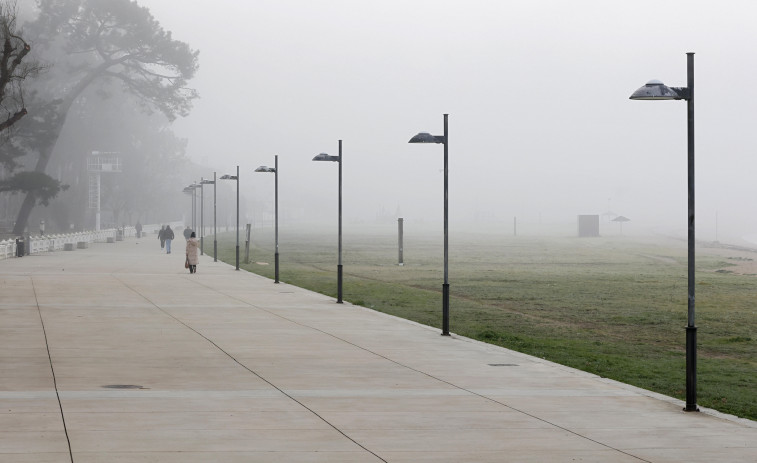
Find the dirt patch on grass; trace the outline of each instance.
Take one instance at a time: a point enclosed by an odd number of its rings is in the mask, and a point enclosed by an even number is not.
[[[736,274],[742,275],[757,276],[757,261],[752,261],[750,262],[732,262],[735,264],[732,266],[728,266],[727,268],[719,269],[725,272],[730,272]]]
[[[752,275],[757,276],[757,249],[744,246],[715,243],[703,246],[702,251],[704,253],[717,255],[726,258],[728,265],[715,271],[723,273],[731,273],[741,275]]]

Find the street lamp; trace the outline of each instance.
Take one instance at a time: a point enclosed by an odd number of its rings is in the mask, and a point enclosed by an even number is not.
[[[235,176],[226,174],[220,177],[220,179],[227,180],[236,180],[236,262],[236,270],[239,271],[239,205],[239,166],[237,166],[236,169],[237,174]]]
[[[205,179],[201,178],[200,187],[201,185],[201,234],[200,238],[201,248],[201,255],[205,254],[204,253],[204,225],[203,221],[204,211],[204,185],[209,184],[214,184],[214,244],[215,242],[215,180]],[[215,256],[215,244],[214,246],[214,258]],[[215,178],[215,172],[214,175]]]
[[[216,215],[217,207],[216,209],[217,199],[216,189],[217,187],[216,172],[214,172],[214,178],[213,183],[214,187],[214,216],[213,214],[214,220],[214,262],[217,262],[217,226]]]
[[[279,252],[278,229],[278,170],[279,172],[278,163],[278,155],[275,155],[275,167],[271,168],[266,166],[261,166],[254,170],[256,172],[260,172],[275,173],[275,279],[274,283],[279,283]]]
[[[449,292],[448,269],[448,168],[448,114],[443,114],[444,130],[444,134],[441,136],[423,132],[417,134],[410,139],[408,143],[430,143],[443,144],[444,148],[444,240],[444,264],[444,275],[443,292],[442,311],[443,309],[442,332],[442,336],[449,336]]]
[[[343,295],[342,245],[342,140],[338,140],[338,156],[332,156],[325,153],[321,153],[315,156],[312,160],[315,161],[323,161],[338,162],[339,167],[338,182],[338,255],[337,278],[337,303],[343,303],[342,297]]]
[[[695,305],[695,174],[694,101],[694,53],[687,53],[687,87],[668,87],[658,80],[653,80],[637,90],[629,98],[633,100],[687,100],[687,134],[688,156],[688,312],[686,332],[686,404],[685,411],[698,411],[696,400],[696,383],[697,375],[696,346]]]
[[[204,223],[203,225],[204,205],[204,193],[203,182],[204,180],[201,176],[201,181],[194,186],[197,188],[199,188],[201,193],[200,198],[200,232],[199,236],[200,240],[200,254],[202,255],[204,254],[203,245],[203,229]],[[197,232],[197,227],[193,226],[192,230]]]
[[[192,222],[192,227],[191,227],[193,231],[197,229],[197,205],[196,190],[202,187],[199,183],[195,182],[189,186],[193,189],[193,199]]]

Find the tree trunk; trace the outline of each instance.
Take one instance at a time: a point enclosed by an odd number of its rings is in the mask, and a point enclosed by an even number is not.
[[[44,173],[57,143],[57,141],[65,124],[68,112],[76,99],[96,78],[106,71],[110,64],[108,63],[103,63],[92,71],[79,82],[62,101],[56,112],[56,116],[50,122],[51,126],[49,132],[50,133],[49,142],[41,151],[34,172]],[[15,235],[21,234],[25,229],[32,210],[36,204],[36,199],[33,192],[28,192],[19,211],[13,231]]]
[[[50,131],[53,135],[50,139],[49,143],[41,152],[34,170],[36,172],[45,173],[49,161],[65,122],[65,112],[62,117],[58,117]],[[13,234],[18,235],[22,234],[27,225],[29,217],[36,203],[36,198],[33,192],[29,191],[26,195],[19,211],[13,230]],[[67,111],[70,107],[70,103],[63,108]]]
[[[19,211],[13,230],[13,234],[19,236],[23,234],[25,228],[29,218],[31,212],[35,204],[36,199],[30,191],[26,196]]]

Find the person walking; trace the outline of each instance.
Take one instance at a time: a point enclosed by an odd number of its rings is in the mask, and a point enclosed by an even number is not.
[[[189,270],[191,274],[197,272],[197,267],[199,260],[198,254],[199,242],[196,237],[195,232],[191,232],[191,234],[186,243],[186,258],[188,265]]]
[[[186,226],[186,227],[183,232],[183,234],[185,238],[185,240],[189,240],[193,232],[189,226]]]
[[[137,236],[135,237],[140,238],[141,238],[142,226],[140,222],[141,221],[137,221],[136,226],[135,224],[135,229]]]
[[[165,243],[165,226],[161,226],[161,230],[158,233],[158,239],[160,240],[161,248],[162,249],[164,249]]]
[[[170,226],[171,225],[166,225],[166,228],[164,232],[165,245],[166,249],[166,253],[169,254],[171,253],[171,243],[172,241],[175,237],[174,233]]]

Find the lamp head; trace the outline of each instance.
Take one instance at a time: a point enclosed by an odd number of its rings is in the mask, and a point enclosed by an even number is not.
[[[204,179],[199,183],[204,184],[213,184],[216,182],[213,180]]]
[[[432,135],[427,132],[420,132],[411,138],[408,143],[444,143],[444,136],[438,136]]]
[[[221,176],[220,179],[229,180],[237,180],[237,176],[235,175],[225,174]]]
[[[326,153],[321,153],[317,155],[311,160],[316,161],[327,161],[338,162],[339,160],[339,156],[333,156],[329,155]]]
[[[256,169],[255,168],[255,172],[276,172],[276,169],[265,166],[261,166]]]
[[[635,91],[629,98],[633,100],[675,100],[688,99],[689,95],[688,88],[668,87],[659,80],[653,79],[646,84]]]

